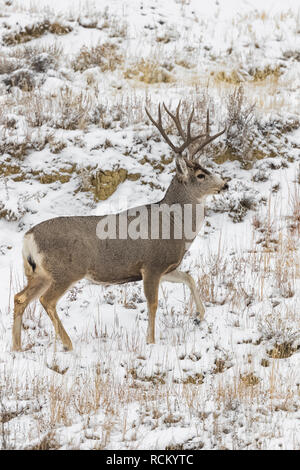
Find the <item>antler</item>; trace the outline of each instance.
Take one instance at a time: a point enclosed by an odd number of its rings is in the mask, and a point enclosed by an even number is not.
[[[198,147],[192,152],[191,159],[193,159],[195,155],[213,140],[225,132],[226,128],[220,132],[212,136],[209,136],[209,109],[207,112],[206,133],[195,136],[191,136],[191,126],[192,120],[194,113],[194,108],[193,108],[188,120],[186,132],[183,129],[180,120],[179,113],[181,104],[180,100],[176,109],[176,114],[173,114],[166,106],[164,102],[163,105],[164,109],[174,122],[180,135],[184,141],[182,145],[178,147],[174,145],[167,135],[162,125],[161,111],[160,104],[158,106],[158,121],[156,122],[153,118],[149,112],[147,108],[145,108],[146,113],[149,118],[159,131],[165,140],[175,153],[180,154],[185,150],[193,143],[202,137],[206,137],[205,141]]]
[[[206,132],[206,137],[205,141],[201,143],[201,145],[194,150],[191,155],[191,159],[193,159],[198,152],[199,152],[207,145],[221,135],[226,131],[226,126],[223,130],[212,136],[209,135],[209,125],[210,127],[209,118],[209,109],[207,109],[207,113]]]
[[[158,121],[156,122],[150,114],[146,107],[145,110],[147,115],[151,121],[157,128],[165,140],[175,153],[181,154],[187,148],[194,142],[200,138],[205,136],[207,134],[202,134],[195,136],[191,136],[191,125],[194,112],[194,108],[190,115],[188,120],[186,134],[183,130],[181,123],[180,124],[179,112],[181,104],[180,100],[176,110],[176,115],[172,114],[163,102],[163,106],[166,112],[167,112],[174,122],[180,135],[184,140],[183,144],[179,147],[175,146],[171,141],[163,128],[162,124],[160,104],[158,106]]]

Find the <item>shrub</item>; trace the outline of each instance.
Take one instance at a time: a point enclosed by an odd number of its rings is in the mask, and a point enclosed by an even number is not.
[[[117,49],[116,45],[108,43],[104,44],[99,44],[93,47],[88,48],[87,46],[82,47],[79,53],[74,60],[72,64],[75,71],[79,71],[81,72],[92,67],[99,67],[103,73],[104,72],[109,70],[112,71],[116,69],[116,67],[122,63],[122,59]]]
[[[4,74],[8,74],[13,72],[18,69],[18,65],[17,61],[9,57],[3,56],[4,57],[0,57],[0,75]]]
[[[216,158],[216,163],[221,163],[227,160],[239,160],[247,166],[246,163],[257,158],[262,158],[267,155],[259,148],[257,150],[253,144],[259,133],[257,125],[257,121],[254,114],[255,104],[249,104],[245,99],[243,86],[240,85],[228,96],[227,101],[226,139],[225,144],[220,150],[220,143],[219,145],[219,152]]]
[[[35,85],[35,81],[33,73],[29,70],[25,69],[19,69],[21,70],[17,70],[9,75],[3,79],[3,83],[8,87],[10,88],[15,86],[25,91],[30,91],[33,89]]]

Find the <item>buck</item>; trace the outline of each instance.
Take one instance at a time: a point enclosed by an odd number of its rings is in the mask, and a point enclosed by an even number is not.
[[[137,207],[133,209],[148,215],[143,223],[148,223],[150,232],[157,232],[155,237],[99,237],[98,229],[105,216],[107,224],[114,223],[119,229],[123,219],[129,224],[134,220],[132,209],[115,215],[101,216],[75,216],[54,218],[43,222],[33,227],[24,236],[23,253],[24,268],[28,283],[24,289],[14,297],[13,350],[21,350],[21,338],[22,316],[27,305],[37,297],[53,323],[56,335],[60,337],[65,350],[72,350],[72,343],[58,316],[56,308],[57,302],[73,284],[84,278],[103,285],[119,284],[142,280],[148,308],[148,320],[147,343],[155,343],[155,319],[158,303],[159,284],[163,281],[185,284],[189,287],[196,305],[197,321],[203,321],[205,310],[193,279],[189,274],[178,269],[185,253],[200,229],[204,218],[204,203],[207,196],[228,188],[227,183],[217,175],[202,167],[196,157],[204,147],[222,134],[225,129],[212,136],[209,133],[209,114],[207,110],[206,134],[192,135],[191,128],[194,110],[190,114],[185,131],[180,121],[180,101],[174,115],[163,103],[163,108],[174,122],[178,132],[183,141],[179,147],[173,144],[163,127],[161,109],[158,105],[158,121],[154,120],[146,108],[146,114],[176,155],[176,172],[162,200],[156,203]],[[191,234],[183,233],[178,237],[175,213],[170,210],[170,237],[163,237],[164,224],[160,216],[157,228],[151,225],[151,211],[158,210],[164,207],[171,208],[175,205],[178,208],[190,207],[189,215],[183,209],[180,220],[184,227],[187,222],[192,226]]]

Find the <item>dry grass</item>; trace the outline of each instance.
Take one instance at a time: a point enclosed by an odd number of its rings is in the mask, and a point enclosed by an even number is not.
[[[299,194],[291,196],[290,216],[280,238],[277,224],[263,213],[253,219],[253,244],[248,251],[240,252],[233,247],[231,255],[226,254],[221,243],[217,251],[201,258],[194,266],[200,292],[208,308],[208,328],[198,331],[192,323],[192,304],[187,294],[181,308],[170,307],[171,298],[166,294],[160,328],[159,347],[149,348],[144,343],[146,312],[138,311],[137,327],[133,332],[117,326],[110,333],[95,321],[92,328],[74,334],[78,341],[73,363],[54,351],[54,357],[49,359],[49,351],[55,342],[53,332],[37,305],[32,303],[24,318],[24,351],[20,356],[2,351],[5,370],[1,378],[0,396],[1,408],[0,442],[3,449],[15,448],[26,443],[28,449],[41,450],[82,447],[99,449],[110,448],[117,442],[128,449],[138,448],[144,436],[159,430],[163,439],[169,430],[182,436],[186,428],[197,437],[168,444],[167,449],[210,448],[266,448],[281,438],[281,427],[276,424],[292,418],[298,398],[295,381],[286,380],[283,364],[298,353],[299,320],[296,309],[279,305],[266,313],[263,306],[279,297],[282,302],[292,303],[296,297],[300,272],[297,245],[300,231]],[[12,81],[2,89],[0,113],[1,145],[0,175],[3,181],[20,181],[27,177],[23,164],[29,152],[48,147],[56,159],[68,144],[69,129],[87,131],[96,125],[102,129],[116,129],[126,136],[128,125],[142,130],[133,140],[133,150],[142,156],[140,163],[151,164],[156,172],[161,172],[172,159],[168,154],[159,162],[151,162],[149,150],[160,138],[147,121],[144,110],[145,103],[155,116],[156,109],[148,93],[135,92],[134,86],[143,84],[147,90],[170,86],[170,97],[178,96],[177,87],[188,82],[190,69],[197,68],[198,48],[191,52],[187,49],[171,57],[165,51],[181,32],[168,28],[154,32],[154,40],[160,44],[160,53],[143,59],[123,56],[119,39],[128,37],[128,24],[119,17],[114,17],[107,11],[98,13],[96,22],[92,6],[85,18],[73,18],[81,27],[99,29],[114,41],[82,49],[71,65],[59,46],[33,45],[21,45],[45,34],[67,34],[70,27],[62,22],[41,22],[21,31],[7,30],[6,44],[13,46],[5,55],[0,53],[0,73],[10,75],[25,68],[40,76],[54,69],[58,77],[71,81],[48,97],[34,84]],[[210,108],[212,121],[229,129],[219,144],[208,149],[208,156],[216,156],[218,162],[237,159],[246,164],[268,156],[284,155],[288,148],[289,133],[300,126],[297,120],[273,120],[263,124],[252,105],[252,95],[257,96],[257,109],[278,110],[289,102],[287,98],[276,92],[292,83],[285,83],[279,67],[218,67],[209,83],[227,104],[228,116],[218,116],[219,105],[209,95],[206,88],[208,74],[194,76],[197,87],[189,87],[182,95],[182,114],[185,122],[194,102],[195,132],[203,129],[206,107]],[[127,90],[117,88],[114,97],[98,93],[98,73],[84,73],[89,89],[79,92],[71,83],[76,70],[76,87],[81,79],[80,73],[96,66],[100,72],[122,72],[129,82],[119,84]],[[97,171],[89,168],[83,178],[87,189],[94,191],[96,201],[103,198],[125,178],[125,173]],[[128,308],[127,313],[134,315],[140,304],[134,289],[114,288],[111,303]],[[73,165],[50,172],[32,172],[32,177],[46,184],[56,181],[67,181],[79,171]],[[269,22],[268,13],[261,11],[236,20],[251,27],[254,21]],[[231,360],[213,344],[224,339],[222,327],[229,333]],[[231,213],[235,221],[242,220],[247,211],[254,208],[245,197],[240,202],[238,211]],[[31,368],[18,376],[5,369],[14,362],[11,370],[17,370],[18,359],[27,361]],[[23,223],[0,201],[0,216]],[[75,287],[68,298],[68,308],[75,299],[80,304],[81,288]],[[173,124],[167,119],[163,122],[174,141],[178,136]],[[98,147],[99,154],[113,145],[111,137]],[[89,356],[87,365],[87,344],[93,347],[98,363]],[[290,62],[298,60],[296,52],[292,51],[284,56]],[[218,305],[221,320],[214,324],[214,307]],[[11,322],[2,311],[6,334]],[[6,398],[17,403],[16,408],[7,408]],[[258,315],[255,310],[256,302],[265,302]],[[249,328],[257,333],[258,339],[247,336]],[[181,83],[176,64],[186,76]],[[84,137],[71,143],[84,147]],[[60,313],[66,322],[69,314],[63,308]],[[177,0],[184,9],[190,0]],[[238,344],[233,333],[243,336]],[[38,4],[30,11],[40,14]],[[175,359],[169,363],[168,358],[173,352]],[[132,149],[125,149],[124,157],[128,156]],[[234,87],[243,83],[244,90]]]
[[[44,451],[55,450],[59,449],[60,446],[58,442],[55,438],[55,432],[53,431],[49,431],[43,437],[39,439],[37,443],[26,447],[26,450],[37,451]]]
[[[224,143],[219,142],[213,146],[213,157],[216,163],[221,164],[228,160],[231,161],[237,160],[241,162],[241,166],[246,169],[250,169],[255,161],[271,157],[284,157],[286,160],[289,156],[288,147],[282,144],[282,140],[285,139],[285,143],[292,145],[287,138],[289,138],[289,133],[300,127],[299,119],[290,117],[281,120],[269,118],[269,121],[262,122],[257,110],[256,103],[250,102],[245,93],[245,87],[241,85],[238,87],[234,88],[232,92],[227,94],[226,98],[227,104],[227,115],[226,124],[227,130],[225,135],[226,139]]]
[[[240,378],[241,381],[245,386],[250,387],[257,385],[260,381],[260,380],[253,372],[244,375],[241,375]]]
[[[18,64],[15,60],[10,58],[3,54],[3,56],[1,53],[0,58],[0,75],[4,74],[8,74],[13,72],[18,69]]]
[[[215,82],[219,82],[218,81],[237,86],[243,84],[248,81],[252,82],[255,84],[257,84],[271,78],[277,82],[279,77],[281,76],[283,72],[281,66],[277,65],[275,66],[267,65],[262,68],[257,66],[248,68],[246,71],[243,67],[234,69],[224,70],[217,70],[211,72],[212,77]]]
[[[292,343],[289,343],[285,342],[280,344],[275,344],[275,346],[271,349],[267,351],[267,352],[269,356],[270,357],[274,359],[280,359],[287,358],[291,356],[297,351],[299,350],[299,347],[295,347]]]
[[[96,124],[100,127],[107,129],[116,124],[122,128],[145,120],[144,105],[148,98],[141,96],[137,96],[134,92],[130,95],[121,93],[110,105],[107,105],[105,97],[93,90],[79,92],[66,84],[54,92],[51,96],[40,92],[37,88],[28,92],[18,93],[4,96],[2,102],[5,107],[5,114],[3,107],[0,111],[0,126],[3,125],[3,138],[7,141],[9,135],[15,133],[16,125],[20,119],[25,118],[28,126],[35,128],[41,128],[44,126],[52,127],[52,129],[86,129],[89,124]],[[14,116],[13,119],[7,115]]]
[[[36,129],[46,125],[55,129],[61,128],[68,130],[82,129],[86,130],[92,124],[96,124],[100,127],[107,129],[111,127],[124,127],[145,121],[144,105],[148,107],[150,111],[155,113],[148,95],[143,96],[133,93],[119,92],[113,104],[107,105],[106,101],[96,88],[90,88],[79,93],[67,84],[51,96],[44,95],[37,89],[29,87],[31,81],[22,80],[26,86],[22,94],[15,93],[4,98],[6,109],[25,117],[27,125]],[[226,141],[221,139],[217,144],[208,149],[217,163],[237,159],[246,167],[255,160],[284,153],[281,142],[282,134],[291,131],[299,126],[299,122],[272,122],[261,125],[254,114],[254,108],[245,97],[244,90],[240,87],[227,97],[228,103],[228,109]],[[211,119],[214,120],[215,106],[206,89],[196,87],[188,98],[182,100],[182,118],[186,119],[193,103],[194,107],[194,123],[195,131],[203,128],[205,121],[205,109],[209,106],[211,113]],[[57,64],[60,50],[56,48],[44,53],[39,49],[27,47],[16,50],[14,60],[19,60],[36,70],[44,70]],[[130,71],[131,76],[137,78],[147,83],[166,80],[159,72],[164,69],[156,63],[142,61],[145,74],[140,76],[134,66]],[[103,59],[102,47],[104,47],[104,55],[116,50],[112,47],[96,46],[90,50],[81,51],[83,62],[76,65],[82,70]],[[7,136],[12,135],[17,131],[12,129],[4,137],[4,145],[9,149],[13,139],[8,142]],[[103,63],[104,69],[116,66],[115,62],[106,57]],[[0,123],[7,129],[9,120],[0,111]],[[167,124],[167,132],[176,133],[174,126],[168,119]],[[44,54],[48,54],[46,62],[40,61],[39,57]],[[39,144],[41,149],[45,143],[45,140]],[[22,87],[21,77],[18,85]],[[20,154],[24,154],[22,145]],[[276,145],[278,152],[273,151]],[[34,87],[35,83],[30,85]]]
[[[56,61],[60,58],[63,54],[62,46],[56,43],[52,44],[37,43],[33,45],[24,45],[11,49],[8,53],[9,56],[18,60],[25,60],[28,64],[32,62],[36,57],[42,54],[46,54]]]
[[[44,80],[44,74],[50,69],[57,69],[61,58],[62,58],[62,50],[60,46],[54,45],[37,45],[33,46],[28,45],[16,47],[7,52],[0,54],[0,74],[3,74],[2,81],[6,86],[7,91],[12,92],[11,87],[17,87],[23,91],[28,92],[32,91],[37,86],[41,84]]]
[[[85,368],[72,365],[70,370],[60,359],[59,354],[47,359],[47,368],[57,375],[50,377],[40,376],[19,385],[16,377],[5,376],[1,390],[5,397],[12,394],[22,401],[27,396],[27,409],[18,409],[18,415],[6,413],[7,419],[2,425],[2,448],[14,448],[15,425],[23,415],[34,418],[26,448],[35,449],[59,449],[63,443],[69,448],[77,449],[84,445],[89,448],[106,449],[118,437],[129,449],[138,447],[140,438],[147,432],[185,426],[196,429],[192,447],[240,448],[245,446],[266,448],[276,434],[274,413],[290,413],[295,404],[289,381],[283,382],[277,369],[276,360],[284,361],[298,351],[295,332],[296,311],[276,309],[270,318],[266,316],[261,317],[262,328],[258,328],[263,338],[257,343],[247,342],[247,346],[254,348],[264,347],[268,359],[262,359],[261,366],[266,374],[262,376],[260,367],[250,359],[250,354],[243,362],[231,342],[231,353],[236,363],[232,369],[224,355],[219,355],[205,371],[197,371],[198,364],[203,364],[206,348],[179,354],[187,340],[188,312],[182,313],[184,319],[168,311],[168,324],[164,330],[182,330],[179,336],[174,335],[172,346],[169,339],[160,340],[164,352],[149,370],[149,357],[139,330],[124,334],[117,324],[114,330],[108,333],[104,326],[99,324],[84,338],[87,342],[98,338],[98,363]],[[232,283],[225,301],[242,311],[245,300],[243,289],[249,284],[252,295],[246,296],[246,301],[260,296],[260,277],[270,272],[271,258],[263,271],[257,274],[257,266],[261,269],[263,264],[261,259],[236,255],[234,262],[225,259],[220,242],[217,256],[208,267],[211,274],[207,292],[209,302],[222,303],[223,279]],[[24,343],[27,350],[34,350],[36,341],[49,340],[41,311],[32,303],[24,321]],[[113,301],[135,306],[140,294],[136,288],[120,287]],[[177,349],[181,375],[174,378],[174,372],[168,363],[168,350],[173,347]],[[168,448],[189,448],[190,442],[184,441],[169,444]],[[213,400],[214,412],[206,411],[205,406],[206,401]],[[79,429],[71,438],[68,430],[75,422]],[[254,441],[251,436],[256,435],[262,436],[262,428],[265,433],[265,441]],[[272,256],[281,258],[282,252],[278,250],[273,252]],[[136,410],[135,419],[126,410]],[[269,231],[276,231],[269,219]],[[124,371],[121,382],[117,378],[120,371]],[[245,440],[239,432],[242,426],[245,433]],[[230,271],[226,266],[231,266],[233,276],[229,279]],[[43,413],[38,405],[41,399],[43,403]],[[262,224],[255,223],[256,229],[261,228]],[[22,425],[18,424],[18,432],[22,432]],[[249,272],[254,274],[252,279],[247,276]],[[204,443],[198,443],[199,435]]]
[[[172,75],[155,59],[141,59],[129,66],[124,72],[124,77],[127,79],[134,79],[149,85],[149,84],[166,83],[172,83],[173,79]]]
[[[63,35],[67,34],[72,31],[72,27],[69,25],[65,25],[57,21],[44,20],[44,21],[36,23],[26,26],[22,29],[16,32],[15,31],[4,34],[3,39],[4,45],[9,46],[13,46],[31,41],[33,39],[39,38],[47,33],[58,35]]]
[[[104,24],[106,24],[109,30],[108,35],[111,38],[121,38],[125,39],[127,37],[128,31],[128,23],[124,19],[120,19],[120,17],[113,16],[109,16],[109,17]]]
[[[290,217],[285,221],[286,226],[281,225],[280,230],[277,224],[279,219],[273,214],[273,202],[269,201],[269,203],[264,211],[264,218],[254,217],[253,247],[247,252],[240,253],[236,252],[230,256],[225,255],[221,237],[217,253],[208,253],[197,260],[196,266],[198,271],[198,288],[203,300],[211,304],[222,304],[230,302],[233,308],[240,308],[253,302],[267,300],[268,296],[265,289],[267,282],[272,284],[274,295],[278,295],[283,299],[291,299],[295,295],[300,276],[297,238],[299,232],[289,229],[297,225],[292,224]],[[279,316],[284,323],[278,325],[274,318],[267,320],[264,316],[261,324],[267,329],[273,325],[274,329],[268,336],[267,330],[262,334],[266,338],[274,338],[280,330],[283,337],[289,330],[288,324],[296,320],[289,315],[285,319],[284,315]],[[292,337],[288,336],[281,341],[290,342]],[[293,339],[297,337],[295,330],[293,330]]]
[[[124,59],[122,57],[120,52],[115,44],[106,43],[104,44],[99,44],[93,47],[82,47],[78,55],[77,55],[72,63],[74,70],[82,72],[90,68],[94,67],[98,67],[103,72],[110,71],[114,71],[117,67],[121,65]]]
[[[290,205],[292,214],[289,218],[288,227],[292,237],[299,237],[300,233],[300,190],[298,185],[296,185],[295,184],[293,193],[290,196]],[[296,176],[296,182],[299,183],[300,177],[300,173],[298,168],[298,172]]]
[[[91,119],[89,114],[92,104],[90,94],[83,91],[79,93],[74,92],[72,88],[66,85],[59,89],[54,96],[46,96],[42,95],[38,92],[31,94],[24,94],[21,98],[21,103],[23,107],[23,111],[27,118],[29,125],[33,127],[40,127],[47,124],[54,128],[71,130],[76,129],[85,129]]]
[[[120,168],[115,170],[109,171],[108,170],[104,171],[99,170],[90,174],[89,178],[90,184],[89,189],[94,193],[94,197],[96,201],[102,200],[106,200],[110,195],[114,193],[118,186],[120,184],[126,180],[127,176],[127,170]]]

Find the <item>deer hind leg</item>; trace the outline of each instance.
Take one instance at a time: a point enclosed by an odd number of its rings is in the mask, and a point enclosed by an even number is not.
[[[160,278],[160,274],[143,271],[142,273],[143,277],[144,291],[147,301],[148,307],[148,321],[147,342],[148,344],[155,343],[155,320],[158,303],[158,294]]]
[[[45,310],[50,318],[53,324],[55,331],[56,335],[60,337],[62,341],[65,351],[69,351],[73,349],[72,343],[61,322],[58,316],[56,309],[56,305],[60,297],[67,291],[71,284],[53,282],[52,283],[46,292],[40,297],[40,301]]]
[[[25,309],[31,301],[38,297],[42,292],[46,290],[50,282],[45,278],[32,275],[34,276],[28,276],[28,285],[21,291],[15,295],[14,300],[14,315],[12,337],[13,335],[13,342],[12,349],[15,351],[21,351],[21,337],[22,317]]]
[[[197,290],[195,282],[191,275],[187,273],[180,271],[175,270],[171,272],[162,276],[161,281],[166,281],[176,283],[182,283],[186,285],[190,288],[191,293],[195,302],[197,311],[197,320],[203,321],[205,313],[205,308]]]

